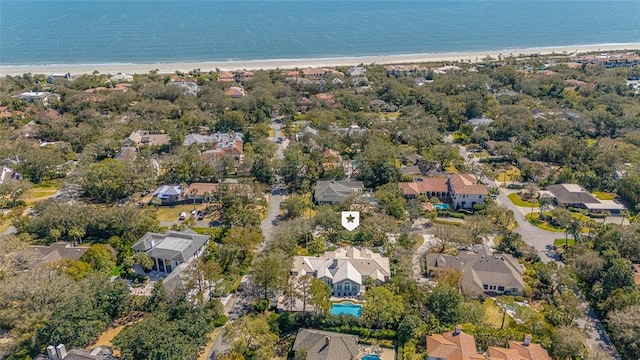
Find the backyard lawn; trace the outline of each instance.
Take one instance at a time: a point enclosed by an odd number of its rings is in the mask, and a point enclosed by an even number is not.
[[[535,208],[539,207],[539,205],[537,201],[535,202],[531,202],[523,200],[521,198],[518,193],[512,193],[508,195],[508,197],[514,205],[522,207],[526,207],[530,208],[534,207]]]
[[[56,194],[56,193],[60,188],[60,184],[52,182],[47,184],[41,185],[37,185],[27,191],[23,196],[24,201],[28,204],[39,201],[44,200]]]
[[[616,195],[612,193],[608,193],[599,191],[593,191],[592,194],[596,196],[597,199],[602,200],[614,200],[616,197]]]
[[[498,306],[493,298],[487,298],[483,304],[483,307],[485,311],[485,315],[488,323],[494,325],[497,329],[502,325],[503,313],[504,310]],[[511,321],[511,317],[506,315],[505,320],[505,326],[508,326]]]

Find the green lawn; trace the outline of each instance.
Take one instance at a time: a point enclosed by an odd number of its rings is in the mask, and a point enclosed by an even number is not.
[[[187,213],[187,218],[189,217],[190,213],[194,208],[193,204],[187,205],[165,206],[157,206],[157,216],[159,221],[178,221],[181,212]],[[203,210],[206,208],[206,204],[196,204],[195,209],[198,210]]]
[[[494,325],[497,329],[502,325],[503,313],[503,309],[496,304],[494,299],[489,298],[483,303],[483,307],[485,311],[485,316],[488,323]],[[505,320],[505,326],[508,326],[511,321],[511,317],[506,315]]]
[[[563,229],[557,228],[543,221],[538,219],[538,213],[532,213],[525,215],[525,217],[530,223],[539,228],[547,231],[556,232],[565,232],[565,230]]]
[[[555,239],[554,242],[554,246],[558,247],[563,246],[564,246],[568,243],[568,246],[574,246],[575,244],[575,239],[571,238],[568,239],[568,241],[564,238],[559,238],[561,239]]]
[[[608,193],[599,191],[593,191],[592,194],[596,196],[598,200],[614,200],[616,197],[616,195],[612,193]]]
[[[515,166],[511,166],[510,168],[505,171],[501,171],[498,175],[496,181],[501,183],[508,182],[513,182],[514,180],[515,179],[519,179],[521,174],[520,170],[516,167]]]
[[[123,265],[118,265],[120,266],[116,266],[110,273],[110,276],[114,276],[119,277],[122,271],[123,267]]]
[[[508,195],[508,197],[514,205],[522,207],[526,207],[530,208],[534,207],[535,208],[539,207],[539,206],[538,202],[531,202],[520,199],[522,198],[517,194],[519,193],[512,193]]]

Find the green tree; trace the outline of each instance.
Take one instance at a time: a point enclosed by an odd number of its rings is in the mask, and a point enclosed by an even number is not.
[[[132,194],[136,189],[135,183],[131,177],[131,173],[127,167],[125,162],[113,159],[106,159],[100,162],[91,164],[86,171],[84,178],[83,189],[87,195],[101,202],[112,202],[123,198]]]
[[[109,271],[115,267],[116,262],[116,258],[113,250],[110,246],[103,244],[95,244],[90,247],[82,256],[80,260],[85,262],[91,265],[94,270],[100,271],[104,270]]]
[[[250,171],[250,175],[260,182],[267,185],[272,185],[274,178],[273,172],[269,163],[267,159],[262,156],[255,158],[252,166]]]
[[[635,305],[624,309],[619,309],[610,313],[608,316],[608,323],[610,331],[610,335],[617,346],[617,349],[621,351],[623,359],[633,359],[640,358],[640,329],[637,324],[640,324],[640,305]]]
[[[439,285],[434,287],[430,293],[426,295],[426,308],[438,319],[441,324],[453,325],[460,321],[460,305],[463,301],[463,297],[459,290],[447,285]]]
[[[372,327],[377,329],[395,327],[398,323],[403,313],[404,307],[403,298],[399,295],[395,294],[385,286],[375,286],[377,287],[368,288],[365,294],[365,303],[362,310],[362,317]]]
[[[285,254],[278,251],[274,251],[257,257],[255,263],[253,264],[252,279],[259,289],[261,289],[263,298],[268,299],[269,292],[276,290],[285,284],[288,276],[289,267],[285,266],[287,262]]]
[[[139,252],[135,254],[133,258],[135,262],[141,265],[146,272],[151,271],[151,270],[155,264],[153,259],[147,255],[148,254],[141,252]]]
[[[251,358],[258,360],[271,360],[274,356],[274,345],[278,340],[278,335],[273,332],[269,323],[265,317],[261,316],[245,316],[226,327],[224,331],[225,339],[231,343],[232,349],[238,353],[245,355],[252,354]]]
[[[402,192],[396,183],[388,183],[378,188],[375,193],[376,198],[379,200],[382,207],[387,214],[396,218],[397,219],[403,219],[405,210],[404,205],[405,201]]]
[[[324,315],[328,314],[331,306],[330,297],[332,290],[330,286],[321,280],[314,278],[311,281],[311,285],[309,289],[309,302],[314,308],[316,313]]]
[[[587,353],[585,346],[586,337],[585,334],[575,327],[563,326],[556,329],[556,331],[552,339],[552,344],[551,353],[558,359],[573,359]]]

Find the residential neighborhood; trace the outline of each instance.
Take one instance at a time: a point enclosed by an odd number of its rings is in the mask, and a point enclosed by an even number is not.
[[[635,90],[625,84],[639,71],[631,55],[557,54],[544,56],[505,56],[468,61],[395,64],[350,64],[336,67],[312,66],[268,70],[226,69],[147,73],[35,74],[0,79],[0,232],[0,359],[105,359],[322,360],[639,359],[640,269],[640,138],[637,119],[640,109]]]

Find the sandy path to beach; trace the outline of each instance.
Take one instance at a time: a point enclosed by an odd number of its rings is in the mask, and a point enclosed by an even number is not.
[[[554,53],[565,54],[601,51],[606,51],[640,49],[640,43],[626,43],[624,44],[608,44],[511,49],[496,51],[457,52],[455,53],[417,54],[368,56],[356,57],[342,57],[307,59],[282,59],[260,60],[230,61],[196,62],[145,64],[97,64],[75,65],[54,65],[0,66],[0,75],[21,75],[25,73],[40,74],[65,73],[69,72],[73,75],[90,73],[96,70],[102,73],[113,74],[120,73],[146,73],[156,69],[161,73],[173,73],[177,71],[187,72],[196,69],[203,71],[219,70],[253,70],[262,69],[266,70],[279,68],[284,69],[318,67],[351,66],[361,64],[391,64],[462,61],[477,62],[489,56],[496,58],[500,55],[505,56],[513,55],[530,54],[548,55]]]

